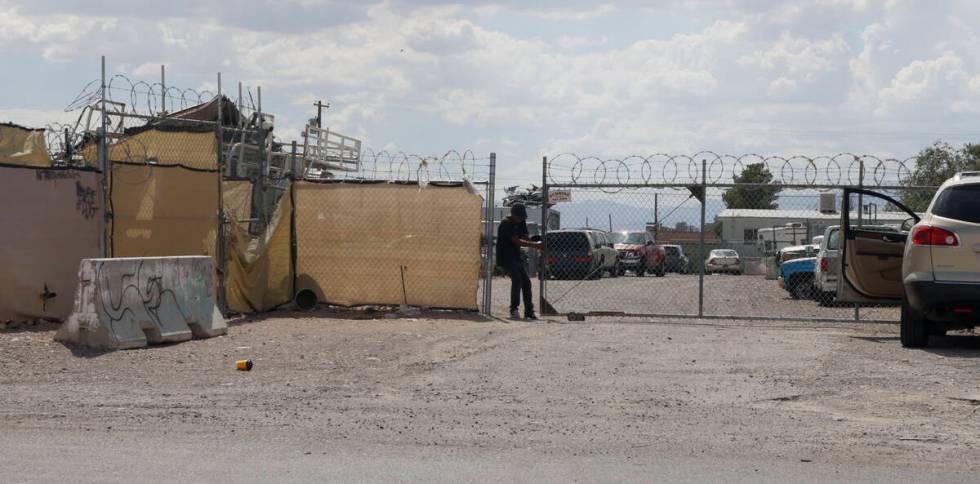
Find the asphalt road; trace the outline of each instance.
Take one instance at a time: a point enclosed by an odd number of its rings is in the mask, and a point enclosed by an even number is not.
[[[0,482],[150,482],[475,481],[744,481],[957,482],[975,479],[980,467],[979,373],[980,337],[944,337],[926,351],[902,350],[893,326],[680,320],[571,324],[553,320],[536,323],[452,319],[446,314],[407,319],[348,319],[352,314],[323,313],[279,313],[233,325],[227,336],[141,350],[101,353],[68,348],[52,341],[53,325],[0,332]],[[253,358],[253,372],[235,371],[235,359]]]

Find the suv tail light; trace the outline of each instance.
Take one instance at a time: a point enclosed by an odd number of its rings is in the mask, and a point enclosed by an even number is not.
[[[959,246],[959,241],[955,233],[945,229],[927,225],[916,227],[912,235],[912,241],[915,246]]]
[[[821,257],[819,261],[820,268],[822,272],[828,272],[829,266],[828,259],[825,257]]]

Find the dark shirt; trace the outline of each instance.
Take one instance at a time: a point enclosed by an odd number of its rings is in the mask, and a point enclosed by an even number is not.
[[[505,218],[499,225],[497,236],[496,251],[497,263],[502,266],[506,266],[510,263],[517,261],[522,261],[520,247],[511,240],[513,236],[523,239],[528,238],[528,232],[526,222],[516,222],[509,218]]]

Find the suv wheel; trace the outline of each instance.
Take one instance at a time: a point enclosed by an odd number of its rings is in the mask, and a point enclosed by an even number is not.
[[[914,310],[910,305],[906,297],[903,295],[901,310],[900,337],[902,346],[908,348],[919,348],[927,346],[929,337],[926,325],[927,321],[924,315]]]
[[[664,277],[666,273],[666,271],[665,264],[661,263],[658,267],[655,272],[656,277]]]

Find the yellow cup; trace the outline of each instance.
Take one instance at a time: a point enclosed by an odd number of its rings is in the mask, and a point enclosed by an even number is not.
[[[238,360],[237,359],[236,364],[237,369],[241,371],[250,371],[253,366],[252,360],[248,359]]]

